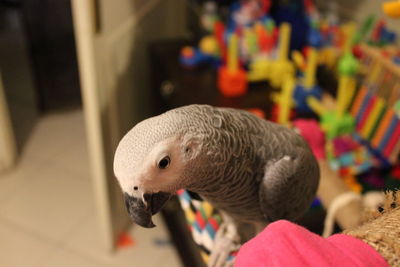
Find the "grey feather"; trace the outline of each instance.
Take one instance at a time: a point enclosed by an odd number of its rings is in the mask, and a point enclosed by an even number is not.
[[[290,129],[259,118],[248,112],[236,109],[220,108],[204,105],[191,105],[169,111],[159,116],[151,118],[140,123],[131,130],[122,140],[116,152],[114,168],[117,177],[127,177],[143,164],[142,160],[157,143],[167,138],[176,138],[181,145],[182,153],[186,153],[187,162],[175,185],[170,188],[171,191],[183,188],[197,193],[230,216],[239,223],[266,223],[279,219],[295,219],[301,216],[311,204],[317,190],[319,178],[319,172],[318,165],[310,149],[301,136]]]

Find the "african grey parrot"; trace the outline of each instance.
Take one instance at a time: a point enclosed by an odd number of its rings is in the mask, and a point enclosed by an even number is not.
[[[295,220],[305,213],[314,198],[319,183],[319,167],[310,149],[300,135],[290,129],[259,118],[246,111],[228,108],[219,108],[206,105],[190,105],[168,111],[158,116],[147,119],[139,123],[125,135],[118,145],[114,160],[114,171],[124,193],[125,201],[130,216],[138,224],[144,227],[154,227],[151,217],[159,211],[172,194],[181,188],[196,193],[209,202],[222,214],[225,224],[217,235],[221,241],[216,240],[216,248],[212,253],[210,266],[216,266],[228,249],[246,241],[264,228],[268,223],[280,219]]]

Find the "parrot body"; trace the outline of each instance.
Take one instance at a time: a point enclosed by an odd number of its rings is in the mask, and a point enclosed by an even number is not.
[[[319,170],[318,165],[311,151],[300,135],[290,129],[259,118],[248,112],[229,108],[218,108],[206,105],[191,105],[171,110],[158,116],[140,122],[122,139],[116,151],[114,163],[114,172],[124,192],[127,208],[134,221],[145,227],[152,227],[151,216],[159,211],[170,195],[181,189],[189,190],[198,194],[222,213],[224,218],[236,226],[253,224],[262,227],[271,222],[280,219],[295,220],[305,213],[314,198],[319,183]],[[236,231],[239,235],[239,244],[245,241],[250,237],[240,236],[240,231]],[[262,228],[253,231],[253,235]]]

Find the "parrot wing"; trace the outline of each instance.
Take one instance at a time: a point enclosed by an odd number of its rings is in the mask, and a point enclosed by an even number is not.
[[[308,149],[301,147],[297,147],[295,156],[284,156],[280,159],[274,162],[268,162],[265,168],[264,176],[261,181],[259,191],[260,208],[265,218],[270,222],[282,219],[295,220],[302,216],[310,206],[314,198],[318,186],[319,176],[319,168],[317,163]]]

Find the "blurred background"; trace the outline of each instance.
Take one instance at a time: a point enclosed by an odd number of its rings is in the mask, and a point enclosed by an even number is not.
[[[192,239],[178,201],[171,201],[155,221],[158,227],[149,230],[133,226],[126,214],[121,191],[113,175],[112,166],[114,151],[121,137],[139,121],[172,108],[193,103],[199,103],[246,108],[258,107],[266,113],[271,113],[272,102],[267,99],[269,92],[256,90],[244,98],[231,98],[221,95],[215,87],[216,73],[206,66],[189,70],[183,68],[179,62],[180,49],[186,45],[196,45],[205,32],[200,22],[205,0],[0,0],[0,266],[203,266],[202,260]],[[316,1],[316,6],[322,12],[335,14],[340,20],[362,21],[369,13],[384,17],[380,0],[339,1]],[[317,232],[322,232],[322,223],[325,212],[313,212],[302,223]],[[272,14],[279,21],[281,8],[301,1],[273,1]],[[233,1],[216,1],[223,13]],[[400,29],[398,20],[388,20],[388,28]],[[294,18],[303,16],[301,8],[292,14]]]

